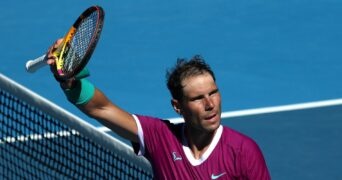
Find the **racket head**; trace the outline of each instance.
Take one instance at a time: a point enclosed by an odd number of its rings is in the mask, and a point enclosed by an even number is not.
[[[68,79],[73,77],[79,73],[87,64],[93,53],[95,49],[101,34],[103,26],[104,20],[104,12],[101,6],[91,6],[82,13],[77,19],[72,26],[69,31],[65,36],[63,41],[54,53],[56,57],[57,75],[61,79]]]

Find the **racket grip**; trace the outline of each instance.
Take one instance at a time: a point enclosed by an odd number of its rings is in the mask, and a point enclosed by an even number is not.
[[[31,73],[33,73],[39,69],[45,66],[46,64],[47,66],[46,60],[47,62],[47,57],[45,54],[33,60],[30,60],[26,62],[26,70]]]

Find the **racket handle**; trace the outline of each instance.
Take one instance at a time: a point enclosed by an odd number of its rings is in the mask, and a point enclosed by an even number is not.
[[[31,73],[33,73],[37,70],[45,66],[46,64],[47,66],[46,60],[47,62],[47,57],[45,54],[33,60],[28,60],[26,63],[26,70]]]

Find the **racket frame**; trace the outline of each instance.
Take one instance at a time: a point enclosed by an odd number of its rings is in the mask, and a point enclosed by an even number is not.
[[[62,42],[53,53],[56,58],[56,62],[57,74],[60,79],[67,79],[71,78],[79,73],[87,64],[96,47],[102,31],[104,20],[104,12],[102,7],[96,5],[88,8],[79,16],[72,26],[64,37]],[[94,34],[92,36],[86,51],[80,63],[73,71],[69,72],[63,72],[64,59],[70,47],[70,43],[73,39],[73,38],[76,33],[78,28],[81,24],[83,20],[89,16],[89,15],[95,11],[98,11],[97,17],[97,21]],[[26,66],[26,70],[32,73],[46,65],[47,65],[46,60],[47,62],[47,55],[43,55],[35,59],[27,61]]]

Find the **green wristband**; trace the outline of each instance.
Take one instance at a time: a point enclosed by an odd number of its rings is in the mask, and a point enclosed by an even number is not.
[[[76,105],[82,105],[87,103],[91,100],[95,93],[95,87],[91,82],[84,78],[83,78],[79,80],[78,81],[74,88],[70,89],[65,89],[64,92],[68,100],[72,103]]]
[[[79,80],[86,77],[90,76],[90,72],[89,71],[86,67],[82,69],[75,77],[76,80]]]

